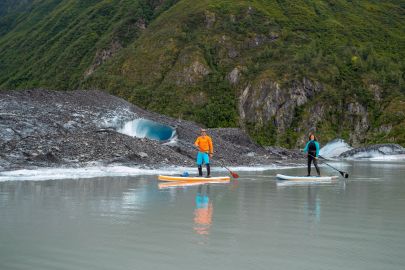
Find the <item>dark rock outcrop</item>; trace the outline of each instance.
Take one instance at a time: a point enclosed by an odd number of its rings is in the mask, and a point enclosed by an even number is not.
[[[307,103],[314,97],[316,93],[320,92],[324,89],[321,84],[305,79],[301,82],[296,81],[289,87],[283,87],[278,83],[264,76],[263,78],[252,84],[247,85],[242,92],[239,98],[239,114],[243,123],[254,123],[257,125],[263,126],[265,123],[272,122],[279,132],[283,132],[292,124],[295,114],[295,110],[299,107]]]

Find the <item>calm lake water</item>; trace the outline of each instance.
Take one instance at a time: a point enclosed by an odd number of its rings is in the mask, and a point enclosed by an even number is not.
[[[279,186],[274,176],[278,172],[289,174],[304,174],[306,169],[240,173],[240,181],[224,185],[212,185],[159,189],[156,177],[150,176],[103,178],[77,180],[33,181],[0,182],[0,270],[27,269],[31,270],[62,269],[205,269],[379,269],[405,269],[405,163],[357,163],[346,163],[343,168],[349,172],[351,178],[333,183]]]

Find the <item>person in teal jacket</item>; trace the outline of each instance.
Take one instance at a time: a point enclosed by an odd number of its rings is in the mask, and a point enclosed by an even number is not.
[[[317,159],[319,155],[320,146],[319,145],[314,134],[310,134],[309,139],[309,140],[306,145],[304,151],[304,153],[308,153],[307,158],[308,156],[308,175],[306,176],[310,176],[311,174],[311,163],[312,161],[316,169],[318,176],[322,176],[320,175],[320,171],[318,165]]]

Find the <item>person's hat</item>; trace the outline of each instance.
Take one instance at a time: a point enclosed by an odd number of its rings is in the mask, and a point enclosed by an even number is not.
[[[203,129],[202,127],[201,132],[206,132],[206,129]]]

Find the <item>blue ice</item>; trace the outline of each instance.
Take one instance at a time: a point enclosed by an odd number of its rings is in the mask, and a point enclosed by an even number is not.
[[[175,129],[167,125],[162,124],[147,119],[139,118],[141,119],[136,119],[126,123],[122,128],[118,129],[118,132],[134,137],[142,138],[146,138],[159,141],[167,141],[173,138],[175,134]]]

